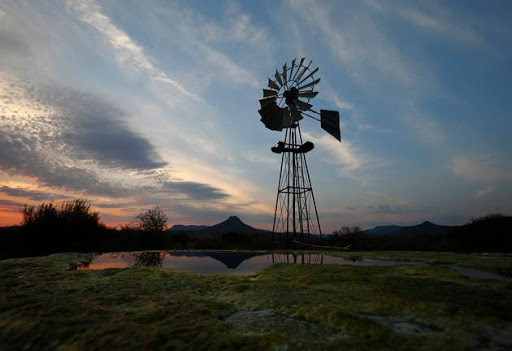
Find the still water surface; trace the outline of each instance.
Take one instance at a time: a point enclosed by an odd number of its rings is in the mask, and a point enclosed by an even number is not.
[[[252,274],[275,263],[306,264],[338,264],[372,266],[376,265],[383,266],[405,265],[428,266],[428,263],[418,262],[394,261],[364,259],[350,260],[318,253],[306,254],[292,254],[245,252],[210,252],[172,251],[170,252],[147,252],[125,253],[108,253],[96,255],[90,263],[80,265],[78,269],[95,270],[113,268],[124,268],[132,266],[149,266],[193,271],[205,274],[218,273],[224,274],[247,275]]]
[[[162,252],[146,251],[144,252],[133,252],[107,253],[95,255],[91,261],[76,267],[80,270],[96,270],[118,268],[126,268],[132,266],[141,266],[158,267],[191,271],[206,274],[216,273],[238,275],[249,275],[276,263],[301,264],[333,264],[367,266],[394,266],[403,265],[427,267],[433,267],[426,262],[410,261],[376,260],[363,258],[357,259],[350,259],[332,256],[321,253],[294,253],[290,254],[258,252],[242,252],[203,251],[199,252],[191,251],[176,251]],[[512,278],[499,275],[494,273],[472,269],[463,268],[456,265],[448,266],[463,276],[478,279],[487,279],[503,281],[512,281]]]

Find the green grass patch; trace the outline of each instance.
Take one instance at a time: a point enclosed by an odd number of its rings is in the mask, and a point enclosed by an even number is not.
[[[512,253],[463,253],[441,252],[435,252],[423,251],[419,252],[411,251],[360,251],[354,252],[330,252],[331,255],[349,258],[355,258],[359,259],[364,258],[382,260],[422,261],[434,265],[442,265],[455,264],[465,268],[478,269],[508,276],[512,276]]]
[[[464,350],[492,348],[507,349],[512,345],[512,283],[465,278],[446,266],[422,267],[411,266],[375,267],[332,265],[274,265],[252,276],[205,275],[159,268],[139,267],[98,271],[77,271],[69,269],[91,257],[84,254],[59,254],[51,256],[0,261],[0,348],[37,350],[44,349],[93,349],[258,350],[263,349],[296,350],[338,350],[343,349],[366,350]],[[362,252],[356,254],[367,258],[398,259],[390,256]],[[409,253],[401,258],[424,262],[428,257]],[[471,259],[463,260],[456,255],[455,262],[486,262]],[[484,269],[475,263],[471,268]]]

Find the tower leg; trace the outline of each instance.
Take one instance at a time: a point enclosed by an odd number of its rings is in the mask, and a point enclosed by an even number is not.
[[[284,139],[285,149],[282,153],[280,172],[276,199],[272,238],[276,242],[286,242],[289,244],[302,242],[307,243],[313,242],[317,243],[322,241],[321,228],[306,159],[306,153],[298,152],[298,148],[303,144],[300,128],[298,125],[286,130]]]

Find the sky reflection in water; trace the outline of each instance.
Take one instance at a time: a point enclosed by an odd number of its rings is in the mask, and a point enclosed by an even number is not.
[[[78,269],[98,270],[112,268],[124,268],[132,266],[146,266],[193,271],[205,274],[220,273],[225,274],[246,275],[254,273],[275,263],[308,264],[336,264],[359,265],[418,265],[427,266],[428,264],[420,262],[406,262],[363,259],[354,261],[339,257],[335,257],[319,253],[295,254],[240,252],[176,252],[146,252],[124,253],[106,253],[95,256],[89,264],[82,265]]]

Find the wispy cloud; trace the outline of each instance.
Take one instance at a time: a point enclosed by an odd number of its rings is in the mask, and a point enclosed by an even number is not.
[[[344,110],[350,110],[354,109],[354,105],[340,98],[338,94],[334,92],[335,91],[331,88],[327,88],[329,89],[324,89],[323,94],[325,94],[327,98],[331,100],[339,109]]]
[[[68,197],[58,194],[25,188],[13,187],[4,185],[0,187],[0,192],[12,197],[19,197],[26,198],[37,201],[46,200],[54,198],[62,199]]]
[[[471,153],[472,154],[459,155],[454,158],[452,162],[451,169],[454,175],[466,180],[479,183],[493,183],[497,181],[512,181],[512,170],[509,164],[501,161],[495,156],[489,154]]]
[[[127,33],[116,26],[109,17],[104,14],[101,7],[96,1],[92,0],[77,1],[73,0],[67,0],[66,3],[70,10],[76,14],[77,18],[93,27],[101,34],[103,38],[112,48],[115,54],[115,58],[120,64],[125,65],[146,75],[151,79],[165,83],[170,85],[178,92],[190,97],[198,99],[198,96],[189,91],[179,82],[173,79],[154,65],[144,52],[143,48],[134,41]]]
[[[407,68],[407,64],[399,54],[392,44],[381,35],[377,27],[368,17],[361,14],[357,17],[357,21],[346,18],[340,21],[335,20],[329,10],[329,6],[319,6],[313,1],[305,0],[301,1],[290,1],[290,5],[295,12],[299,14],[309,27],[319,31],[318,37],[324,42],[330,52],[338,59],[340,64],[347,69],[353,79],[361,85],[366,86],[376,80],[376,76],[368,80],[377,71],[381,78],[397,81],[404,85],[408,86],[414,82],[414,77],[411,71]],[[358,37],[353,37],[354,32]]]
[[[348,141],[342,139],[341,143],[331,136],[326,134],[321,136],[317,136],[311,133],[303,132],[304,139],[311,141],[317,146],[327,152],[327,156],[323,156],[324,160],[329,163],[336,166],[338,170],[338,174],[341,176],[354,176],[353,172],[359,169],[365,165],[365,161],[354,149],[353,145]]]
[[[483,197],[493,192],[494,192],[495,189],[494,186],[490,185],[491,186],[488,186],[475,192],[474,196],[477,198]]]
[[[386,204],[381,204],[379,205],[369,205],[368,207],[368,211],[373,213],[392,214],[401,214],[420,213],[424,213],[425,211],[426,210],[412,208],[409,206],[401,206]]]
[[[455,24],[455,18],[441,18],[441,16],[437,16],[423,12],[413,8],[402,8],[399,12],[402,17],[409,22],[415,25],[441,34],[445,37],[451,38],[457,41],[477,46],[480,46],[484,45],[484,40],[477,32],[467,26],[465,27]]]
[[[318,6],[313,1],[303,0],[290,2],[291,7],[301,16],[318,35],[326,49],[335,57],[340,67],[349,74],[350,79],[359,86],[366,96],[376,103],[381,104],[382,108],[392,110],[397,119],[404,121],[406,126],[427,146],[437,148],[445,141],[442,128],[434,119],[417,106],[422,97],[436,85],[435,78],[431,72],[427,72],[424,67],[404,54],[395,41],[390,38],[378,27],[382,25],[366,13],[357,8],[352,10],[357,12],[357,16],[335,19],[331,8],[334,4],[327,6]],[[356,109],[353,105],[341,99],[337,95],[327,92],[328,96],[339,109]],[[376,127],[371,123],[360,121],[355,121],[356,128],[363,129],[388,132],[388,129]]]
[[[245,84],[255,87],[259,87],[259,83],[253,75],[247,70],[237,65],[234,61],[224,54],[211,48],[206,45],[198,44],[198,47],[201,51],[203,56],[210,64],[220,68],[229,78],[231,80],[238,83]]]
[[[446,137],[442,127],[435,118],[419,109],[414,102],[410,102],[404,110],[404,120],[411,129],[419,138],[418,140],[432,149],[436,149],[438,150],[444,146],[446,141]]]

